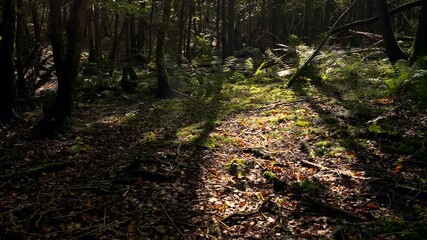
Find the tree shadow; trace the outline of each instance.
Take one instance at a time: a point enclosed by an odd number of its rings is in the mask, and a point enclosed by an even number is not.
[[[347,99],[342,89],[328,81],[320,81],[308,86],[303,83],[293,87],[294,91],[305,98],[309,108],[316,112],[320,119],[320,124],[328,134],[319,138],[321,140],[332,140],[344,148],[347,156],[341,157],[339,162],[345,162],[357,176],[340,176],[339,183],[352,189],[358,181],[361,193],[360,197],[368,198],[366,203],[359,206],[360,212],[364,220],[376,223],[370,227],[349,227],[340,232],[345,235],[347,230],[352,235],[355,231],[368,238],[374,237],[379,233],[384,233],[387,227],[396,224],[393,219],[402,219],[407,222],[395,228],[403,231],[407,228],[413,227],[415,234],[425,228],[414,227],[423,216],[415,213],[425,199],[423,176],[426,177],[426,166],[423,162],[426,156],[424,145],[425,139],[425,129],[420,132],[411,131],[409,124],[415,124],[408,120],[408,116],[399,105],[376,103],[374,98],[370,102]],[[355,84],[348,91],[360,91],[364,86]],[[378,214],[384,214],[384,212],[391,215],[384,218],[379,218]],[[327,165],[333,169],[337,167],[333,161]],[[325,98],[311,97],[317,95],[313,90]],[[315,142],[310,142],[311,147],[315,147]],[[362,178],[358,178],[357,173],[363,174]],[[351,200],[353,196],[347,196],[346,199]],[[372,209],[365,208],[367,203]],[[380,208],[387,209],[381,212]],[[393,223],[388,223],[389,219]]]
[[[193,218],[203,215],[203,211],[196,209],[195,204],[198,200],[197,191],[203,183],[203,170],[210,164],[204,153],[210,148],[206,144],[224,108],[215,97],[209,99],[202,105],[186,98],[179,98],[160,100],[147,96],[127,95],[98,100],[88,99],[79,102],[74,121],[70,131],[66,130],[48,139],[36,140],[17,134],[2,135],[2,159],[5,163],[0,182],[4,214],[0,215],[0,228],[4,232],[15,232],[27,239],[36,239],[41,236],[59,238],[88,239],[119,236],[127,239],[162,238],[168,237],[174,239],[184,238],[188,235],[194,236],[197,227]],[[65,168],[37,171],[25,171],[41,168],[48,164],[70,162]],[[13,132],[24,131],[28,133],[29,129],[14,129]],[[19,207],[22,202],[15,199],[25,200],[25,207]],[[13,221],[7,216],[13,216]]]

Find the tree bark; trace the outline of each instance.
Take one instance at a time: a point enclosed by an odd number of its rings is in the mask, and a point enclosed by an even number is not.
[[[222,57],[224,61],[229,55],[229,50],[227,40],[227,0],[222,0],[221,5],[221,35],[222,53]]]
[[[303,36],[308,37],[306,38],[311,39],[313,32],[312,32],[314,16],[314,1],[310,0],[305,0],[304,8],[304,12],[303,31]]]
[[[180,0],[180,5],[178,15],[178,31],[179,37],[178,35],[177,50],[177,60],[178,64],[182,64],[183,62],[183,57],[184,41],[185,33],[186,13],[186,0],[182,0],[181,2]]]
[[[31,2],[31,13],[32,21],[33,25],[35,42],[38,43],[40,42],[41,38],[41,28],[39,20],[39,16],[37,2],[33,2],[32,4]]]
[[[228,11],[228,55],[233,55],[233,53],[235,46],[235,27],[236,7],[236,1],[234,0],[229,0]]]
[[[381,25],[382,30],[381,28],[385,49],[386,49],[386,53],[390,61],[393,63],[400,59],[406,59],[406,56],[397,43],[392,27],[392,26],[388,9],[387,2],[386,0],[377,0],[377,13],[379,17]]]
[[[62,0],[49,0],[50,11],[49,15],[50,31],[50,38],[53,50],[54,63],[57,77],[59,78],[62,73],[62,71],[64,64],[64,56],[65,56],[63,39],[62,28]]]
[[[13,108],[14,108],[15,98],[16,92],[14,70],[14,42],[15,40],[16,4],[15,0],[3,0],[2,11],[2,24],[1,34],[2,38],[0,44],[0,106],[0,124],[6,124],[10,122],[15,116]]]
[[[156,51],[156,65],[158,85],[158,97],[164,98],[165,97],[169,97],[172,93],[171,86],[170,88],[169,78],[165,64],[165,50],[166,32],[168,28],[170,15],[171,15],[171,0],[164,0],[163,3],[164,4],[163,9],[163,14],[162,21],[160,27],[158,31]]]
[[[423,0],[421,5],[421,9],[420,13],[418,26],[417,33],[415,38],[413,50],[411,58],[411,61],[413,61],[420,57],[427,56],[427,4],[427,0]]]
[[[283,0],[274,0],[274,4],[272,14],[272,42],[275,43],[285,43],[287,42],[287,38],[286,21],[283,6]]]
[[[67,27],[67,39],[66,52],[64,62],[64,67],[58,79],[58,91],[54,103],[46,110],[43,118],[39,124],[45,130],[56,129],[54,128],[62,126],[65,120],[71,116],[74,99],[74,92],[78,75],[81,55],[81,48],[83,40],[84,28],[86,20],[88,4],[89,0],[73,0],[70,11]]]
[[[16,61],[17,83],[17,92],[19,96],[24,96],[28,94],[28,90],[25,79],[24,68],[24,39],[25,29],[24,25],[26,24],[25,19],[25,12],[23,2],[23,0],[17,0],[17,21],[16,44],[15,42],[16,50]]]

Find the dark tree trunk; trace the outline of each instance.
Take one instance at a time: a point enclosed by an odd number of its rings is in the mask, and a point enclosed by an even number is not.
[[[49,15],[50,22],[50,38],[53,50],[53,54],[56,73],[57,77],[59,78],[62,72],[64,64],[64,47],[62,29],[62,0],[49,0],[50,10],[50,17]]]
[[[153,50],[152,42],[153,24],[153,20],[155,8],[155,0],[152,0],[151,3],[150,15],[149,20],[149,34],[148,41],[149,39],[148,46],[148,61],[150,62],[152,58],[152,48]]]
[[[283,7],[283,0],[274,0],[272,15],[272,37],[273,43],[284,43],[288,40],[287,39],[286,20]]]
[[[221,45],[221,39],[220,41],[221,35],[220,25],[221,13],[221,0],[217,0],[216,11],[215,29],[216,31],[216,48],[219,49]]]
[[[98,61],[101,56],[102,58],[102,40],[103,36],[102,29],[100,25],[100,10],[98,5],[95,1],[94,6],[94,18],[93,22],[94,26],[94,43],[95,51],[97,58]]]
[[[132,13],[129,17],[129,36],[130,48],[133,53],[135,51],[137,46],[136,29],[136,20],[134,15]]]
[[[88,5],[89,0],[74,0],[71,6],[69,18],[67,25],[67,39],[66,52],[64,62],[64,67],[58,79],[58,91],[54,103],[45,112],[45,114],[39,125],[44,128],[44,130],[54,129],[62,125],[65,120],[71,116],[74,98],[74,92],[78,75],[81,55],[81,49]]]
[[[221,7],[221,34],[222,52],[222,57],[224,61],[229,55],[229,50],[227,40],[227,0],[222,0]]]
[[[114,25],[113,42],[111,51],[110,56],[110,60],[114,62],[116,60],[118,52],[119,44],[119,25],[120,19],[119,14],[116,14],[114,20]]]
[[[25,11],[24,9],[23,0],[17,0],[17,12],[18,10],[17,19],[17,23],[16,44],[15,42],[16,50],[16,69],[18,78],[17,79],[17,91],[19,96],[26,96],[28,92],[28,91],[25,80],[24,67],[24,39],[25,29],[24,25],[26,24],[25,19],[25,14],[24,16]]]
[[[228,53],[229,55],[233,55],[233,53],[235,46],[235,27],[236,7],[236,1],[234,0],[229,0],[228,11]]]
[[[390,17],[386,0],[377,0],[377,13],[379,17],[381,26],[382,33],[384,44],[386,51],[386,53],[390,61],[393,63],[400,59],[406,59],[405,55],[397,43],[392,27]]]
[[[88,19],[86,27],[87,27],[88,40],[89,46],[89,56],[88,58],[89,62],[96,62],[98,59],[98,55],[97,51],[95,47],[95,34],[94,23],[95,19],[94,18],[94,13],[93,6],[91,3],[90,5],[87,11],[88,11],[87,16]]]
[[[185,31],[186,15],[186,0],[182,0],[181,2],[180,0],[180,5],[178,15],[178,31],[179,37],[178,35],[177,50],[177,60],[178,64],[182,64],[183,62],[183,55]]]
[[[303,33],[303,36],[308,37],[306,38],[310,39],[312,38],[313,30],[314,11],[314,1],[310,0],[305,0],[304,11]]]
[[[32,21],[33,25],[35,42],[38,43],[40,42],[41,38],[41,28],[40,24],[39,19],[38,7],[37,2],[33,2],[32,4],[31,2],[31,13]]]
[[[16,91],[15,83],[14,68],[14,52],[15,30],[16,12],[15,8],[16,4],[15,0],[3,0],[2,11],[2,21],[1,34],[2,38],[0,44],[0,114],[0,123],[2,124],[9,123],[15,116],[13,108],[14,106]]]
[[[411,61],[413,61],[420,57],[425,56],[427,56],[427,0],[423,0],[422,2],[421,9],[416,37],[415,40],[412,54],[411,59]]]
[[[193,0],[189,0],[187,1],[188,7],[187,6],[188,12],[187,27],[186,32],[186,45],[185,56],[187,60],[187,61],[191,63],[191,31],[193,18],[194,12]]]
[[[148,25],[143,15],[138,18],[138,26],[137,43],[137,47],[138,51],[144,51],[145,47],[145,31]],[[145,3],[143,3],[141,7],[144,8],[145,8]]]
[[[164,0],[163,3],[164,4],[162,22],[158,31],[157,41],[156,54],[156,65],[158,85],[158,97],[168,97],[171,95],[172,91],[170,86],[169,79],[167,71],[165,64],[165,48],[166,32],[169,24],[169,20],[171,13],[171,0]]]

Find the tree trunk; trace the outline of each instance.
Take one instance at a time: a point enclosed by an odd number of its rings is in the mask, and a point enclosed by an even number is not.
[[[170,96],[172,92],[169,81],[169,78],[165,64],[165,48],[166,32],[169,24],[169,20],[171,13],[171,0],[164,0],[163,3],[164,4],[163,9],[163,15],[159,30],[158,31],[156,51],[156,65],[158,85],[158,97],[164,98]]]
[[[100,10],[97,2],[95,2],[94,7],[94,16],[93,14],[94,20],[93,19],[94,29],[94,45],[95,51],[97,58],[98,61],[102,56],[102,40],[103,36],[102,29],[100,25]]]
[[[222,57],[224,61],[229,55],[229,50],[227,40],[227,0],[222,0],[221,7],[221,34],[222,52]]]
[[[306,38],[311,39],[313,34],[312,30],[313,26],[314,12],[314,1],[310,0],[305,0],[304,11],[303,31],[303,36],[308,37]]]
[[[148,46],[148,61],[150,62],[152,58],[152,48],[153,50],[152,41],[153,24],[153,20],[155,8],[155,0],[152,0],[151,3],[150,15],[149,20],[149,34],[148,41],[149,39]]]
[[[114,62],[116,60],[118,52],[119,44],[119,24],[120,18],[119,14],[116,14],[114,20],[114,28],[112,49],[110,55],[110,60]]]
[[[33,26],[34,32],[34,38],[36,43],[39,43],[41,39],[41,28],[40,24],[39,19],[38,7],[37,2],[33,2],[32,4],[31,2],[31,14]]]
[[[390,17],[386,0],[377,0],[377,13],[379,17],[385,49],[386,49],[386,53],[390,61],[393,63],[400,59],[406,59],[405,55],[397,43],[392,27]]]
[[[422,2],[421,9],[416,37],[415,40],[412,54],[411,59],[411,61],[413,61],[420,57],[427,56],[427,34],[426,36],[427,30],[427,0],[423,0]]]
[[[54,63],[57,77],[59,78],[62,73],[62,71],[64,64],[64,47],[62,31],[62,0],[49,0],[50,10],[50,17],[49,15],[50,23],[50,38],[53,50]]]
[[[25,80],[24,67],[24,39],[25,29],[24,25],[26,24],[25,19],[25,14],[24,16],[25,11],[24,9],[23,0],[17,0],[17,21],[16,44],[15,42],[16,50],[16,69],[18,78],[17,79],[17,92],[19,96],[23,96],[27,95],[28,91]]]
[[[87,16],[88,19],[86,27],[87,27],[88,40],[89,46],[89,56],[88,58],[89,62],[96,62],[98,59],[98,55],[95,46],[95,37],[94,20],[94,13],[93,6],[91,3],[90,5],[87,11],[88,11]]]
[[[86,21],[86,17],[89,0],[74,0],[71,6],[68,23],[67,24],[67,41],[65,58],[64,63],[64,67],[58,79],[58,88],[57,95],[53,104],[45,112],[45,114],[39,125],[44,128],[43,130],[55,129],[56,127],[60,127],[66,119],[70,117],[72,112],[74,97],[74,92],[78,75],[81,55],[81,48],[83,40],[84,28]]]
[[[228,53],[229,55],[233,55],[233,53],[235,46],[235,21],[236,11],[235,13],[236,5],[236,1],[234,0],[229,0],[228,11]]]
[[[186,15],[186,0],[182,0],[179,8],[178,17],[178,31],[179,37],[178,35],[177,50],[177,60],[178,64],[182,64],[183,62],[183,55],[185,31]]]
[[[193,18],[194,11],[193,0],[189,0],[187,1],[188,5],[188,8],[187,6],[188,12],[187,26],[186,33],[186,43],[185,56],[187,60],[187,61],[191,63],[191,29]]]
[[[15,116],[13,108],[14,106],[16,90],[15,84],[14,69],[14,52],[15,30],[16,12],[15,8],[16,4],[15,0],[3,0],[2,11],[2,30],[1,34],[2,38],[0,44],[0,106],[0,123],[5,124],[9,123]]]
[[[286,43],[287,39],[286,23],[284,13],[283,4],[283,0],[274,0],[274,4],[272,14],[272,38],[273,43]]]

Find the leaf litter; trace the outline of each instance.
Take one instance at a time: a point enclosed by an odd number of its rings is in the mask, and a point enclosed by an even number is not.
[[[425,164],[419,161],[425,153],[424,142],[410,155],[385,150],[388,145],[404,148],[382,132],[374,133],[369,132],[366,122],[356,118],[349,105],[318,92],[314,96],[273,102],[243,110],[231,111],[224,109],[203,110],[187,99],[158,100],[150,98],[131,97],[115,100],[113,104],[107,104],[103,100],[87,102],[81,101],[71,131],[65,131],[51,138],[40,140],[31,135],[30,127],[38,120],[36,115],[28,114],[16,126],[0,130],[1,141],[0,228],[2,233],[13,232],[27,239],[280,239],[330,238],[347,239],[390,239],[402,237],[402,232],[422,234],[427,229],[421,224],[426,218]],[[395,126],[404,137],[401,142],[412,137],[424,138],[425,129],[416,124],[418,119],[426,119],[421,112],[416,118],[407,115],[396,117]]]

